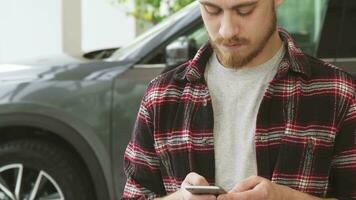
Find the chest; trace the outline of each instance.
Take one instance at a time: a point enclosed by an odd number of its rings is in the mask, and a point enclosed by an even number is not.
[[[321,188],[326,188],[334,140],[337,129],[337,120],[338,104],[331,94],[317,95],[320,91],[313,91],[308,85],[298,84],[273,83],[265,90],[257,112],[256,125],[255,140],[258,175],[266,177],[278,183],[287,185],[300,190],[315,185]],[[213,101],[207,86],[203,84],[198,86],[191,85],[184,88],[179,95],[170,98],[170,101],[155,109],[154,130],[156,151],[162,161],[162,175],[181,182],[188,173],[194,171],[206,177],[213,184],[215,180],[214,138],[213,134],[214,124],[214,110]],[[318,180],[313,179],[317,174]]]

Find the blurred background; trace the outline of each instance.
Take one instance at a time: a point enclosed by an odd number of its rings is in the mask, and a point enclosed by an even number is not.
[[[116,48],[125,46],[137,36],[152,26],[183,7],[194,1],[192,0],[101,0],[0,0],[0,63],[9,63],[31,59],[41,59],[56,55],[80,57],[84,54],[97,50]],[[299,1],[288,2],[287,6],[281,8],[278,15],[287,16],[279,19],[280,24],[288,24],[289,31],[294,32],[306,32],[311,31],[315,33],[310,40],[317,39],[322,23],[322,18],[325,11],[325,0],[319,0],[312,1],[308,0],[297,0]],[[303,13],[301,21],[299,13]]]
[[[135,21],[133,17],[128,16],[125,12],[126,7],[133,6],[133,2],[128,2],[124,5],[119,6],[112,2],[104,0],[4,0],[0,0],[0,63],[4,63],[19,60],[44,57],[61,54],[68,55],[76,55],[93,50],[98,49],[122,46],[126,44],[136,36],[136,30]]]
[[[100,49],[107,49],[121,47],[126,45],[145,30],[157,23],[167,16],[185,6],[194,0],[169,1],[145,0],[0,0],[0,63],[12,63],[20,60],[39,59],[49,57],[53,55],[74,56],[76,57],[89,52]]]

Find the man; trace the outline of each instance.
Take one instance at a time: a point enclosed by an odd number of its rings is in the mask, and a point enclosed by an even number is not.
[[[154,79],[149,85],[141,104],[132,140],[128,145],[125,156],[125,171],[128,178],[122,199],[151,199],[155,198],[170,199],[274,199],[321,199],[326,198],[349,199],[356,198],[356,118],[355,81],[351,76],[339,69],[302,53],[287,32],[276,27],[276,10],[283,0],[199,0],[203,20],[210,38],[210,43],[199,50],[194,59],[179,67]],[[218,196],[210,195],[193,195],[183,188],[187,185],[219,185],[229,192]]]

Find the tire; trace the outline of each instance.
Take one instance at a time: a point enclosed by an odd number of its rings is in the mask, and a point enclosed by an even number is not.
[[[24,139],[0,144],[0,199],[3,200],[11,199],[26,200],[30,199],[37,200],[53,199],[62,200],[92,200],[96,199],[91,180],[85,172],[83,165],[69,152],[61,148],[56,145],[46,141],[29,139]]]

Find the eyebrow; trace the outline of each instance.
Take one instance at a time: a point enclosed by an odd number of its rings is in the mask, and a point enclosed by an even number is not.
[[[245,2],[232,6],[232,9],[240,9],[246,7],[248,7],[256,5],[258,2],[258,0],[255,1]],[[220,6],[216,4],[203,0],[199,0],[199,3],[205,5],[209,6],[218,7],[220,8]]]

